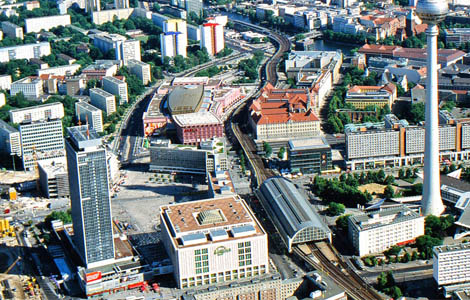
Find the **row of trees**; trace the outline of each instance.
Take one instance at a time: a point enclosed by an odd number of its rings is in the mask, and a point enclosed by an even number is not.
[[[391,271],[386,272],[388,273],[383,272],[378,276],[377,281],[377,289],[382,292],[394,298],[395,299],[397,299],[403,295],[401,290],[396,284],[395,280]]]
[[[324,200],[329,199],[335,199],[336,202],[341,203],[348,207],[356,207],[358,204],[363,205],[372,200],[371,194],[366,191],[362,192],[355,186],[349,185],[345,182],[342,182],[336,179],[331,179],[331,180],[316,176],[313,181],[312,186],[312,192],[319,197]]]

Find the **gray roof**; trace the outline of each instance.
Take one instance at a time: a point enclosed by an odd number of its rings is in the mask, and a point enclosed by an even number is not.
[[[278,220],[274,222],[281,235],[286,235],[290,239],[294,237],[297,232],[307,227],[313,227],[321,230],[328,234],[330,233],[328,226],[324,223],[320,217],[312,208],[309,202],[300,193],[291,181],[281,177],[273,177],[264,181],[257,192],[257,194],[263,203],[264,206],[273,221]],[[284,236],[283,239],[287,238]]]
[[[470,192],[470,183],[464,182],[466,181],[460,180],[446,175],[442,175],[441,174],[440,179],[441,186],[444,185],[454,188],[463,192]]]
[[[398,223],[422,217],[417,213],[413,211],[405,206],[395,207],[382,209],[378,211],[374,211],[366,214],[351,216],[349,219],[352,224],[361,231],[379,227],[383,226],[387,226],[393,223]],[[388,216],[395,216],[391,222]],[[384,217],[388,217],[382,221]]]
[[[177,87],[169,94],[168,100],[169,108],[171,112],[190,109],[194,113],[200,104],[203,97],[203,93],[204,89],[202,85],[197,86],[191,86]]]
[[[14,133],[18,132],[18,130],[11,126],[6,122],[2,120],[0,120],[0,129],[1,129],[9,133]]]
[[[102,143],[101,139],[94,129],[90,128],[86,125],[70,127],[68,127],[67,130],[71,139],[76,147],[82,149],[89,147],[95,147],[101,145]]]

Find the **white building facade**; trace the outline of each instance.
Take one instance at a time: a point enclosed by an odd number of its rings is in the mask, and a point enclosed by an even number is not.
[[[127,83],[114,77],[108,76],[107,77],[103,77],[102,81],[103,85],[103,89],[107,92],[120,97],[119,100],[119,104],[121,105],[128,102],[128,92]]]
[[[115,96],[101,89],[97,88],[92,88],[94,89],[90,89],[90,94],[91,104],[105,112],[107,116],[115,112],[116,110],[116,105]]]
[[[42,43],[19,45],[18,46],[4,47],[0,48],[0,62],[8,62],[14,59],[26,59],[28,60],[32,58],[39,58],[43,56],[51,55],[51,48],[49,42],[40,42]]]
[[[424,217],[406,207],[402,206],[380,210],[361,215],[351,216],[348,221],[349,237],[357,253],[360,257],[372,254],[380,253],[396,245],[402,245],[413,242],[419,236],[424,235]]]
[[[71,16],[66,14],[62,15],[48,16],[46,17],[32,18],[25,19],[25,28],[27,33],[31,32],[35,32],[48,31],[52,28],[60,26],[66,26],[71,24]]]
[[[262,275],[269,271],[268,259],[267,234],[256,219],[253,213],[243,200],[238,196],[224,197],[165,206],[160,207],[160,212],[162,231],[162,238],[174,266],[174,275],[179,288],[186,288],[242,279]]]
[[[462,244],[438,246],[433,248],[433,276],[436,282],[439,286],[454,285],[466,283],[470,283],[470,243],[462,243]]]
[[[57,103],[53,103],[18,109],[11,110],[9,113],[10,117],[10,122],[19,124],[26,122],[32,122],[41,121],[49,119],[60,119],[64,117],[64,108],[62,103],[58,102]]]
[[[225,48],[224,28],[221,24],[215,23],[207,23],[200,26],[201,35],[200,48],[206,48],[210,56],[214,56]]]
[[[76,117],[83,123],[81,124],[86,124],[87,120],[91,128],[92,128],[98,133],[104,132],[102,110],[86,102],[81,101],[75,103]]]
[[[141,79],[143,84],[146,85],[151,81],[151,69],[149,64],[142,62],[138,60],[132,60],[132,59],[128,61],[128,67],[131,73],[135,75],[140,79]]]

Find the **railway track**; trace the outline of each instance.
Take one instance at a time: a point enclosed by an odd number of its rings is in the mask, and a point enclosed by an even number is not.
[[[277,42],[279,46],[276,52],[271,59],[266,65],[266,81],[271,83],[274,86],[276,86],[278,79],[277,71],[277,67],[279,63],[283,57],[285,52],[287,52],[290,48],[290,42],[288,38],[282,35],[272,32],[269,37],[273,40]]]
[[[260,156],[255,153],[257,153],[256,146],[253,141],[249,136],[242,132],[238,124],[239,123],[231,123],[232,130],[240,144],[244,152],[247,156],[248,161],[250,162],[255,176],[257,181],[258,187],[262,182],[270,177],[275,176],[275,173],[270,169],[264,167],[264,163]]]
[[[314,242],[310,244],[307,244],[312,256],[306,254],[298,247],[294,247],[294,252],[304,259],[308,263],[315,267],[317,269],[325,272],[338,284],[344,288],[349,297],[356,300],[385,300],[379,294],[352,270],[349,267],[345,262],[340,259],[337,260],[336,264],[326,257],[326,256]],[[327,244],[330,250],[336,255],[336,251],[332,248],[330,244]]]

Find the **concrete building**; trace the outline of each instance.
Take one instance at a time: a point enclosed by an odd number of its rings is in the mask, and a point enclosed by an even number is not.
[[[365,214],[352,216],[348,220],[348,234],[354,248],[359,256],[363,256],[380,253],[396,245],[403,245],[414,242],[418,236],[424,235],[424,216],[419,214],[404,206],[383,209]]]
[[[340,78],[340,69],[342,65],[343,59],[341,52],[333,51],[291,51],[285,62],[285,68],[288,78],[298,78],[298,73],[307,74],[316,73],[321,70],[331,70],[333,83],[337,83]]]
[[[44,121],[40,121],[29,123],[24,123],[19,126],[21,141],[23,166],[25,170],[30,171],[34,169],[37,162],[64,157],[65,155],[64,139],[63,134],[62,123],[60,119],[53,119],[55,120]]]
[[[317,136],[320,134],[320,121],[311,108],[311,104],[312,100],[308,91],[303,89],[275,89],[269,82],[263,89],[258,99],[254,100],[250,108],[249,122],[252,128],[257,140],[283,139],[288,140],[299,138]]]
[[[21,146],[20,135],[19,131],[11,126],[7,123],[0,119],[0,152],[5,154],[12,155],[21,156]]]
[[[187,51],[186,53],[188,35],[187,34],[187,26],[186,21],[179,19],[170,19],[163,22],[163,33],[160,35],[161,43],[162,61],[164,57],[175,57],[176,55],[180,55],[187,58]]]
[[[193,12],[200,16],[202,15],[203,7],[203,1],[201,0],[185,0],[184,3],[185,3],[184,7],[188,14],[191,12]]]
[[[468,28],[452,28],[450,29],[444,29],[445,36],[446,42],[447,44],[452,43],[456,45],[457,47],[470,41],[470,29]]]
[[[104,53],[114,50],[116,60],[122,60],[126,66],[129,60],[134,60],[141,61],[140,48],[140,42],[137,40],[127,40],[127,38],[121,35],[117,34],[102,33],[94,36],[93,41],[94,46],[98,48]]]
[[[51,55],[51,48],[49,42],[40,42],[40,43],[20,45],[17,46],[3,47],[0,48],[0,62],[4,63],[14,59],[26,59],[28,60],[32,58],[39,58],[43,56]]]
[[[36,106],[10,110],[9,114],[11,122],[19,124],[39,121],[58,119],[62,119],[64,116],[64,108],[62,103],[57,102],[55,103],[45,104]]]
[[[87,269],[108,265],[114,262],[115,256],[115,248],[113,234],[108,172],[106,152],[101,139],[94,130],[90,130],[87,126],[68,127],[67,152],[67,161],[69,176],[73,225],[76,245],[82,260]]]
[[[330,170],[332,169],[332,154],[330,146],[324,137],[314,137],[309,139],[291,140],[289,141],[287,151],[289,166],[292,173],[297,173],[299,172],[304,174],[319,173],[323,171]]]
[[[128,67],[130,72],[135,75],[140,79],[141,79],[143,84],[146,85],[152,80],[151,77],[151,69],[149,64],[136,60],[132,59],[128,61]]]
[[[70,96],[81,95],[85,89],[86,87],[86,76],[82,75],[73,77],[69,78],[66,78],[66,94]]]
[[[85,0],[86,2],[85,7],[85,11],[88,13],[96,12],[101,10],[100,0]]]
[[[10,90],[12,81],[11,75],[0,75],[0,89],[5,90]]]
[[[6,97],[4,93],[0,93],[0,108],[4,106],[6,103]]]
[[[162,232],[162,240],[174,266],[174,276],[179,288],[186,288],[255,277],[269,272],[267,237],[266,233],[245,201],[236,195],[228,197],[203,200],[165,206],[160,206],[160,213]]]
[[[117,74],[118,68],[121,64],[114,62],[116,61],[96,61],[94,64],[90,65],[83,69],[82,74],[86,76],[86,79],[96,79],[101,80],[103,77],[108,76],[113,76]]]
[[[201,39],[201,32],[199,27],[194,25],[188,24],[187,25],[187,31],[188,39],[190,39],[196,41],[200,41]]]
[[[92,88],[94,89],[90,89],[90,96],[91,104],[105,112],[107,116],[108,116],[116,111],[116,103],[115,96],[101,89],[97,88]]]
[[[60,26],[66,26],[71,24],[71,16],[66,14],[64,15],[59,15],[43,17],[35,18],[29,18],[25,19],[25,28],[27,33],[31,32],[35,32],[48,31],[52,28]]]
[[[201,49],[206,48],[209,55],[214,56],[224,49],[225,47],[224,31],[224,27],[220,24],[216,23],[204,23],[206,24],[200,25],[201,37],[200,45]]]
[[[331,232],[328,227],[314,210],[306,198],[302,196],[292,182],[282,177],[271,177],[263,182],[259,188],[255,193],[263,206],[269,217],[280,234],[281,240],[283,241],[289,252],[292,252],[292,247],[296,244],[314,241],[327,240],[331,241]]]
[[[10,95],[13,96],[21,92],[24,96],[28,98],[37,99],[42,95],[44,94],[42,81],[39,78],[33,79],[29,77],[24,78],[14,82],[11,84]]]
[[[194,113],[182,114],[173,116],[174,122],[175,122],[178,139],[184,144],[197,144],[215,137],[224,137],[224,126],[222,121],[217,116],[210,112],[196,112]]]
[[[24,39],[24,37],[23,28],[12,23],[7,21],[3,22],[2,23],[2,31],[4,34],[5,35],[11,38],[18,38],[22,40]]]
[[[118,9],[108,9],[100,11],[94,11],[92,14],[92,22],[97,25],[101,25],[108,22],[113,22],[114,19],[123,20],[123,19],[127,19],[134,15],[137,16],[137,12],[139,8],[122,8]],[[147,12],[150,13],[150,11]]]
[[[163,111],[163,99],[165,96],[155,93],[152,99],[149,104],[147,109],[144,113],[142,119],[143,122],[144,136],[148,137],[159,133],[160,129],[166,126],[168,120]]]
[[[347,167],[353,170],[381,167],[398,167],[416,164],[422,164],[424,160],[424,141],[425,131],[423,126],[409,126],[407,122],[403,120],[398,120],[395,115],[389,115],[384,118],[392,121],[383,123],[377,128],[359,128],[349,125],[345,127],[346,149],[346,161]],[[439,139],[440,161],[455,161],[467,159],[470,153],[470,125],[465,119],[457,120],[457,119],[448,124],[441,124],[438,131]],[[375,147],[365,146],[367,145],[375,145]]]
[[[391,110],[393,104],[397,96],[397,88],[392,82],[383,86],[354,86],[347,91],[345,99],[346,104],[350,104],[359,109],[364,109],[368,106],[376,106],[382,108],[386,106]]]
[[[121,105],[128,102],[128,92],[127,83],[114,77],[103,77],[102,81],[103,87],[103,89],[107,92],[119,97],[119,105]]]
[[[463,288],[470,283],[470,243],[461,243],[463,244],[447,245],[434,247],[433,252],[433,277],[439,287],[444,287],[445,294],[446,298],[452,296],[445,292],[448,290],[456,289],[459,285]]]
[[[157,140],[151,143],[150,148],[150,164],[149,169],[152,171],[173,173],[171,172],[194,174],[204,174],[218,170],[228,170],[228,162],[226,154],[225,142],[221,139],[213,139],[202,143],[198,146],[190,145],[172,144],[170,140]]]
[[[70,196],[69,183],[67,168],[65,157],[56,160],[38,163],[39,180],[40,186],[42,192],[46,198],[57,198],[68,197]]]
[[[103,112],[102,110],[86,102],[82,101],[75,102],[76,117],[84,124],[88,121],[88,125],[98,133],[104,132],[103,123],[103,115],[102,117]]]
[[[129,0],[114,0],[114,7],[117,9],[129,8],[130,7],[129,4]]]
[[[58,76],[69,76],[73,75],[81,68],[81,64],[70,64],[72,65],[68,65],[53,67],[49,68],[39,69],[37,73],[39,77],[40,76],[46,74]]]

